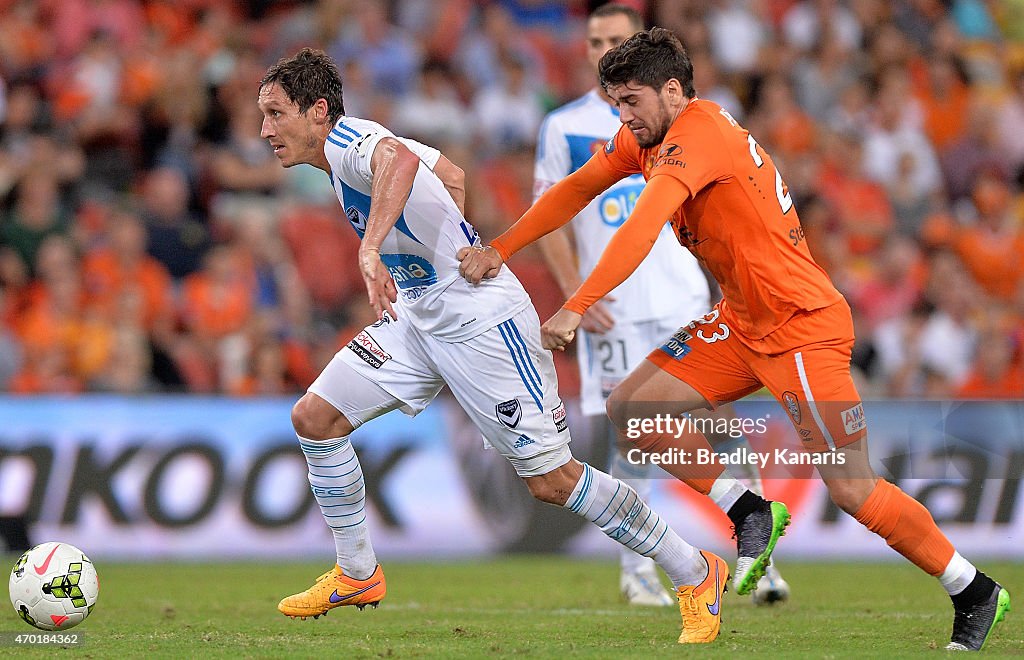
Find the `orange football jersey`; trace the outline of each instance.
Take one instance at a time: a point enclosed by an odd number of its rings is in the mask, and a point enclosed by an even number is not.
[[[642,172],[646,180],[667,175],[682,183],[690,193],[671,219],[678,240],[694,254],[720,284],[724,295],[723,320],[748,340],[760,340],[782,326],[797,313],[824,308],[843,298],[810,255],[792,199],[769,155],[755,141],[724,109],[712,102],[695,98],[685,107],[670,128],[662,144],[652,148],[641,148],[625,125],[595,158],[615,177]]]

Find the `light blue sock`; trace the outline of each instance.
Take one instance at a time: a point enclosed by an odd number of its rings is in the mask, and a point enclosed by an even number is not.
[[[597,525],[607,536],[633,551],[653,559],[666,572],[675,587],[698,584],[707,576],[707,564],[696,549],[685,542],[626,484],[584,463],[582,476],[566,502],[565,507]]]
[[[647,475],[657,467],[646,464],[639,465],[632,463],[619,451],[615,450],[610,469],[611,477],[619,480],[634,490],[643,502],[648,500],[653,486]],[[623,572],[638,573],[654,569],[654,561],[649,557],[643,556],[623,545],[620,549],[620,565]]]
[[[315,498],[328,525],[332,530],[335,541],[338,564],[347,576],[357,579],[368,579],[373,573],[377,564],[365,519],[365,486],[360,464],[348,437],[334,438],[323,440],[311,440],[299,436],[299,443],[308,464],[308,476]]]

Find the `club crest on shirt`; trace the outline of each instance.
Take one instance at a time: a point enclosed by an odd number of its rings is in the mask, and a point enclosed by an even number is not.
[[[604,147],[604,151],[606,154],[610,154],[614,152],[615,148],[614,137],[605,143]]]
[[[522,417],[522,409],[518,398],[506,401],[496,404],[496,414],[498,421],[508,428],[513,429],[517,427]]]
[[[351,224],[360,235],[365,231],[367,218],[356,206],[350,206],[346,208],[346,215]]]
[[[794,393],[789,391],[785,391],[782,396],[782,401],[788,413],[796,425],[801,425],[802,415],[798,399]]]

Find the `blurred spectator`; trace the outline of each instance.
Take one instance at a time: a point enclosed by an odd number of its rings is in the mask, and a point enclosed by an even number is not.
[[[35,72],[44,67],[54,55],[56,41],[43,23],[41,3],[34,0],[15,0],[4,7],[3,19],[0,23],[0,61],[5,74],[10,76],[10,80]]]
[[[276,341],[266,341],[255,346],[252,352],[248,371],[246,375],[230,386],[229,392],[237,396],[280,396],[293,391],[294,387],[290,385],[286,377],[286,364],[285,353],[280,343]]]
[[[566,3],[555,0],[498,0],[500,4],[508,11],[516,24],[525,28],[543,27],[557,32],[563,29],[568,15]]]
[[[863,136],[867,131],[870,121],[870,92],[866,82],[863,78],[859,78],[840,89],[836,104],[830,108],[824,121],[826,126],[837,133]]]
[[[738,121],[742,122],[744,118],[744,107],[732,88],[725,84],[720,80],[718,67],[714,60],[708,53],[700,51],[690,54],[694,67],[694,86],[699,97],[717,103],[725,109]],[[587,74],[589,83],[592,88],[593,71],[588,69]]]
[[[524,63],[513,57],[506,57],[501,60],[502,82],[497,82],[481,90],[473,100],[473,117],[479,139],[492,150],[502,147],[533,143],[543,116],[544,109],[537,90],[531,88],[525,75]]]
[[[807,153],[814,146],[815,128],[812,118],[802,110],[794,96],[792,87],[787,78],[780,75],[771,75],[764,80],[760,87],[757,107],[747,120],[747,127],[753,135],[763,142],[763,147],[771,153],[775,159],[780,161],[780,168],[784,168],[783,164],[788,159]]]
[[[992,322],[983,328],[985,340],[979,342],[976,359],[966,380],[957,390],[956,396],[961,398],[980,399],[1024,399],[1024,370],[1016,353],[1020,348],[1014,344],[1012,335],[997,322]]]
[[[237,361],[240,352],[244,354],[245,348],[239,335],[250,321],[254,303],[247,279],[241,275],[236,253],[227,245],[216,245],[205,255],[202,269],[186,277],[182,287],[180,316],[188,334],[186,341],[179,347],[176,356],[191,389],[198,391],[216,391],[234,379],[224,371],[225,362]]]
[[[1018,181],[1024,181],[1024,131],[1020,130],[1024,123],[1024,65],[1010,73],[1010,84],[1005,97],[997,107],[996,122],[996,130],[998,134],[998,142],[1002,147],[1003,152],[1012,171]]]
[[[268,197],[276,192],[285,177],[285,172],[268,143],[259,137],[259,128],[262,118],[258,108],[250,98],[234,100],[229,112],[229,127],[226,141],[212,149],[210,161],[210,176],[207,183],[214,186],[218,196],[252,200]]]
[[[1005,301],[1015,295],[1024,274],[1024,234],[1019,221],[1012,211],[1009,185],[997,174],[985,170],[976,180],[972,197],[978,218],[972,225],[961,228],[952,237],[954,248],[975,280],[989,294]]]
[[[822,195],[829,203],[845,239],[846,255],[868,255],[873,253],[885,240],[893,228],[894,220],[893,210],[884,187],[866,175],[866,161],[860,141],[856,135],[827,134],[822,137],[827,143],[824,148],[823,160],[817,184]]]
[[[145,19],[142,4],[136,0],[43,0],[40,4],[51,16],[53,33],[60,53],[66,55],[78,52],[84,48],[92,36],[99,32],[109,34],[111,39],[117,43],[132,46],[145,35],[144,23]]]
[[[886,390],[885,394],[892,397],[918,397],[923,396],[925,357],[922,353],[924,330],[933,308],[929,305],[919,304],[912,309],[910,315],[895,318],[881,324],[874,333],[873,344],[877,352],[880,375],[884,379]]]
[[[921,102],[924,113],[924,130],[932,145],[939,151],[959,139],[965,132],[968,118],[969,94],[965,80],[957,62],[950,57],[932,58],[928,63],[928,74],[926,83],[918,88],[917,95]]]
[[[120,211],[113,214],[106,229],[108,240],[87,252],[83,261],[85,293],[90,304],[97,306],[113,317],[119,308],[126,305],[126,299],[131,299],[138,314],[136,321],[145,331],[164,338],[171,330],[173,323],[172,281],[166,266],[146,253],[147,238],[145,226],[134,212]]]
[[[366,71],[376,90],[399,96],[412,90],[420,63],[421,55],[415,41],[404,31],[388,21],[386,5],[382,0],[362,0],[353,6],[354,20],[346,20],[341,32],[329,49],[329,53],[341,64],[357,59]]]
[[[20,370],[23,356],[20,343],[12,330],[6,323],[6,315],[0,315],[0,391],[7,390],[12,377]],[[7,306],[7,290],[0,285],[0,310],[5,310]]]
[[[91,390],[128,395],[146,394],[157,391],[160,385],[152,376],[152,355],[145,334],[137,329],[127,326],[118,329],[115,334],[111,355],[107,367],[93,378],[89,384]]]
[[[755,12],[751,10],[753,4],[746,0],[715,0],[707,17],[707,24],[710,30],[711,48],[717,63],[726,74],[738,73],[749,74],[758,69],[762,49],[768,44],[769,29]]]
[[[521,31],[505,7],[497,3],[490,3],[482,8],[480,30],[468,33],[453,61],[461,67],[475,88],[479,89],[492,85],[504,83],[505,72],[502,65],[503,60],[510,58],[523,62],[529,79],[528,86],[535,89],[540,88],[544,83],[542,59],[534,46],[522,38]]]
[[[882,323],[908,315],[922,294],[924,273],[919,249],[915,241],[907,237],[893,236],[881,247],[877,269],[870,278],[848,294],[851,305],[858,309],[864,320],[864,330],[871,332]]]
[[[905,34],[922,48],[926,47],[930,41],[930,37],[936,27],[946,15],[946,8],[941,0],[908,0],[894,4],[894,20],[897,26]]]
[[[14,250],[30,268],[37,260],[37,254],[43,241],[50,235],[66,235],[69,231],[70,216],[67,210],[61,202],[57,181],[50,172],[43,170],[28,173],[22,178],[15,191],[16,200],[13,208],[6,216],[0,226],[0,241]]]
[[[998,29],[994,20],[984,0],[954,0],[951,9],[951,13],[957,28],[966,38],[971,39],[991,40],[997,37]]]
[[[924,197],[941,189],[942,183],[941,176],[934,150],[927,137],[919,130],[913,117],[906,114],[909,85],[905,71],[890,68],[883,80],[875,100],[875,116],[866,133],[862,163],[869,177],[884,185],[897,180],[901,175],[901,169],[909,185],[911,194],[918,197]]]
[[[811,50],[799,59],[793,74],[797,99],[805,112],[820,122],[826,120],[830,111],[839,104],[842,93],[856,81],[857,73],[852,57],[853,51],[843,47],[842,43],[826,31],[819,36]]]
[[[867,35],[867,57],[865,74],[881,85],[889,70],[904,70],[917,64],[919,60],[919,55],[912,41],[892,22],[886,21],[877,26],[872,32]],[[911,120],[915,125],[919,121],[918,110],[916,106],[907,108]]]
[[[86,304],[77,255],[69,239],[60,235],[51,235],[40,244],[35,267],[38,278],[30,290],[27,307],[18,319],[18,331],[27,356],[23,369],[15,378],[12,387],[26,393],[34,391],[79,391],[87,380],[105,367],[112,351],[114,338],[108,319],[96,308]]]
[[[242,276],[236,253],[226,245],[213,246],[205,257],[203,269],[190,275],[183,284],[181,316],[186,327],[202,341],[218,340],[243,329],[253,309],[253,302],[249,287]]]
[[[801,51],[809,51],[822,33],[831,33],[839,44],[846,50],[856,49],[861,44],[861,28],[854,14],[843,4],[836,0],[802,0],[792,6],[783,17],[782,29],[787,41]]]
[[[1013,174],[1006,160],[994,116],[994,109],[987,104],[978,102],[971,105],[965,112],[967,116],[965,133],[955,142],[949,145],[941,155],[940,161],[946,185],[947,196],[952,203],[963,201],[970,197],[976,181],[983,171],[990,172],[997,176],[1008,180]]]
[[[179,170],[169,167],[159,167],[146,174],[143,191],[143,217],[148,235],[147,251],[167,268],[174,279],[180,280],[198,269],[209,242],[209,235],[206,226],[189,209],[189,192],[186,179]]]
[[[261,206],[251,205],[242,208],[231,222],[234,239],[231,244],[235,251],[236,267],[240,274],[247,279],[254,311],[263,320],[263,324],[270,332],[279,337],[301,333],[301,329],[309,326],[311,314],[311,301],[298,269],[281,236],[274,217]]]
[[[426,61],[421,71],[420,80],[415,91],[397,101],[393,120],[396,133],[438,146],[454,143],[465,144],[473,138],[473,127],[467,124],[467,109],[459,100],[457,88],[453,82],[453,72],[446,63],[436,60]]]

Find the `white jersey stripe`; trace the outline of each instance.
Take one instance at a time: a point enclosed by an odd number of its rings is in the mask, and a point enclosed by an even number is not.
[[[804,394],[813,417],[830,449],[834,451],[836,447],[835,443],[827,427],[823,421],[810,388],[804,365],[802,352],[798,352],[794,355],[799,377]]]

